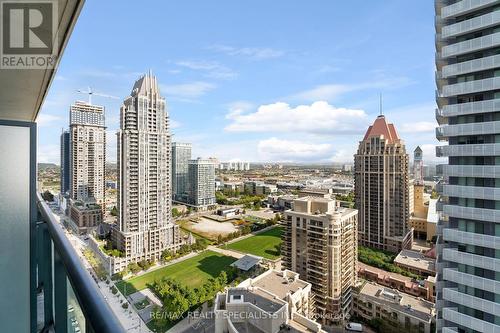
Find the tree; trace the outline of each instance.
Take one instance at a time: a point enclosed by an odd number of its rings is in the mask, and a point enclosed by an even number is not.
[[[114,207],[112,208],[110,213],[112,216],[116,216],[118,215],[118,211],[116,206],[112,206]]]
[[[174,218],[182,216],[182,213],[176,208],[172,208],[172,215]]]
[[[130,263],[128,266],[129,271],[134,274],[138,273],[141,269],[141,267],[136,263]]]

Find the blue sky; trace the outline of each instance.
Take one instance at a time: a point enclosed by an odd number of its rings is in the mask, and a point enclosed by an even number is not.
[[[86,100],[88,96],[75,92],[90,86],[97,92],[120,97],[116,99],[93,97],[93,103],[105,105],[108,136],[108,161],[116,161],[116,144],[115,133],[119,125],[119,110],[122,100],[129,94],[135,80],[150,68],[157,76],[162,94],[166,97],[175,141],[192,142],[194,156],[217,157],[221,160],[304,162],[351,162],[356,148],[367,127],[379,113],[379,94],[383,93],[383,109],[387,119],[395,124],[410,152],[418,145],[423,146],[425,160],[435,160],[433,146],[437,144],[434,134],[434,21],[432,0],[407,1],[397,0],[371,1],[362,0],[284,1],[246,1],[140,1],[107,1],[87,0],[69,43],[39,118],[39,161],[59,163],[59,135],[62,127],[67,127],[69,105],[76,100]]]

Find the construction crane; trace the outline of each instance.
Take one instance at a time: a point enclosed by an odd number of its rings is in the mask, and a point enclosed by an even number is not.
[[[108,98],[115,99],[119,99],[118,97],[110,95],[98,93],[94,91],[93,91],[91,87],[87,87],[89,88],[86,90],[77,90],[78,93],[87,94],[88,94],[88,103],[91,104],[92,104],[92,95]]]

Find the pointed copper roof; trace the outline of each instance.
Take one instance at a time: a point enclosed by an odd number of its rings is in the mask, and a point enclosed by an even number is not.
[[[374,122],[368,129],[363,139],[365,140],[371,137],[377,137],[382,136],[390,143],[394,143],[400,140],[400,138],[393,124],[387,123],[384,115],[379,115]]]

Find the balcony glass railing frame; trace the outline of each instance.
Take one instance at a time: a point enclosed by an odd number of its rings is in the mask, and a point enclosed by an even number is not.
[[[36,227],[36,236],[38,284],[37,289],[43,296],[43,318],[37,318],[43,321],[42,332],[53,330],[57,332],[71,332],[68,322],[68,288],[72,289],[85,320],[84,325],[86,333],[113,333],[125,332],[117,317],[106,302],[90,274],[84,267],[77,253],[66,236],[61,226],[54,217],[48,205],[43,200],[37,193],[38,215],[38,221]]]

